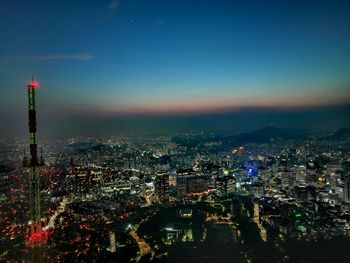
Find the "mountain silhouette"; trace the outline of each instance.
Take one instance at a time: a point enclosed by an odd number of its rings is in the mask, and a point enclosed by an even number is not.
[[[245,133],[244,133],[237,135],[231,137],[231,139],[237,143],[241,144],[250,143],[262,143],[270,141],[274,139],[282,139],[286,140],[291,139],[298,139],[302,138],[301,136],[282,130],[273,126],[268,126],[251,132]]]
[[[333,133],[332,135],[321,138],[324,139],[328,139],[335,140],[344,139],[348,137],[350,137],[350,129],[346,128],[342,128],[338,130]]]

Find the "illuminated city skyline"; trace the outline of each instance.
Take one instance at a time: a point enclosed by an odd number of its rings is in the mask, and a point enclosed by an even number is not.
[[[0,262],[124,262],[139,263],[205,262],[295,263],[350,262],[350,15],[350,1],[331,0],[85,0],[2,0],[0,4],[0,187]]]

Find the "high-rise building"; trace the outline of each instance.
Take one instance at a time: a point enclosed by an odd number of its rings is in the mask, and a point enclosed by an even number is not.
[[[186,195],[186,178],[185,176],[181,176],[177,175],[177,195],[178,197],[182,197]]]
[[[155,183],[155,192],[156,196],[160,202],[165,202],[169,201],[169,176],[167,173],[158,171],[156,174]]]
[[[192,193],[190,194],[206,192],[208,189],[208,176],[204,175],[197,175],[187,178],[187,193]]]
[[[343,194],[343,198],[344,202],[350,202],[350,176],[349,174],[344,176],[344,183]]]
[[[342,165],[343,167],[343,174],[342,172],[344,184],[343,191],[343,201],[347,203],[348,202],[350,202],[350,158],[348,158],[348,159],[344,161]]]
[[[210,175],[200,174],[196,173],[193,169],[179,169],[177,172],[177,198],[181,198],[187,195],[187,194],[191,194],[200,193],[208,191],[208,190]]]
[[[233,176],[229,176],[223,175],[225,176],[220,176],[216,177],[215,181],[216,185],[216,189],[219,191],[222,196],[225,196],[231,193],[235,192],[236,186],[236,178]]]
[[[259,181],[255,182],[254,182],[250,185],[249,186],[249,190],[252,196],[254,196],[254,198],[261,198],[264,194],[264,186],[263,182]]]
[[[343,176],[346,176],[350,174],[350,158],[349,158],[342,163],[343,169]]]
[[[110,245],[109,249],[111,253],[115,253],[116,251],[116,241],[115,232],[111,231],[109,231],[109,235]]]

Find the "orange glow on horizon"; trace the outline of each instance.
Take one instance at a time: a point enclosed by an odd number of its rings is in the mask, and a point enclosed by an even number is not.
[[[55,108],[62,108],[78,115],[83,115],[96,118],[111,118],[121,116],[154,115],[189,115],[212,114],[218,114],[228,112],[237,112],[247,110],[271,110],[275,111],[282,110],[287,110],[296,111],[314,108],[350,105],[350,96],[340,92],[333,92],[331,95],[329,92],[312,94],[311,92],[307,94],[268,94],[264,96],[245,96],[235,97],[227,96],[224,98],[220,95],[208,97],[202,96],[179,96],[171,98],[163,97],[165,98],[151,97],[125,98],[122,100],[117,100],[112,96],[92,101],[83,101],[78,104],[74,101],[69,102],[67,106],[67,101],[58,103]]]
[[[350,96],[333,96],[333,98],[325,96],[316,95],[312,97],[308,96],[276,96],[268,98],[244,98],[227,100],[213,98],[212,100],[195,100],[191,101],[187,100],[174,100],[170,101],[160,100],[149,101],[148,103],[138,103],[134,102],[126,103],[107,103],[102,107],[96,106],[101,114],[101,115],[108,116],[130,114],[158,114],[163,115],[170,114],[190,114],[213,113],[218,113],[230,111],[237,111],[247,109],[261,108],[270,109],[287,109],[296,110],[306,108],[334,106],[348,104],[350,101]]]

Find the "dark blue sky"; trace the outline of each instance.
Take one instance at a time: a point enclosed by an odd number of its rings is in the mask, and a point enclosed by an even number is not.
[[[63,116],[73,112],[86,117],[110,118],[128,113],[207,113],[253,107],[291,108],[340,105],[350,102],[350,1],[241,1],[143,0],[83,0],[30,1],[2,0],[0,4],[0,77],[2,87],[0,91],[1,103],[0,110],[17,117],[25,108],[25,86],[33,72],[42,85],[39,91],[41,107],[48,116]]]

